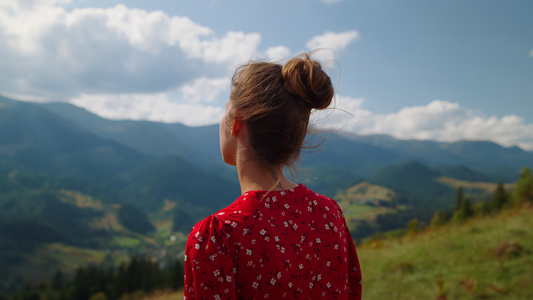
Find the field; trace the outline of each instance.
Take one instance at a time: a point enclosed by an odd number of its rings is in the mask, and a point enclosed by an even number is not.
[[[383,203],[391,202],[395,195],[394,191],[381,186],[370,184],[366,182],[362,182],[343,191],[339,191],[335,197],[335,198],[342,210],[346,219],[348,227],[352,230],[355,229],[357,220],[364,220],[374,222],[379,214],[393,213],[404,208],[400,205],[391,207],[383,206]]]
[[[533,232],[529,229],[533,228],[532,208],[525,208],[521,210],[507,211],[498,216],[480,217],[461,225],[448,225],[398,239],[370,242],[357,248],[362,266],[364,286],[363,291],[364,299],[533,299]]]

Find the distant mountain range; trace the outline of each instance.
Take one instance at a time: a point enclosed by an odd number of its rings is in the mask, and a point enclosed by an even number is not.
[[[161,186],[165,184],[175,187],[169,189],[169,194],[183,195],[181,200],[196,203],[211,203],[198,197],[210,198],[212,194],[201,195],[207,190],[213,191],[219,198],[228,197],[215,202],[218,208],[231,202],[238,193],[235,169],[224,165],[220,157],[218,134],[218,126],[188,127],[181,124],[171,124],[143,121],[117,121],[104,119],[76,106],[64,103],[27,103],[0,97],[0,160],[14,163],[29,170],[42,172],[50,176],[68,176],[82,178],[109,190],[127,192],[129,200],[142,208],[146,206],[154,208],[162,204],[162,199],[149,201],[136,194],[139,186],[151,183],[150,193],[157,195],[162,193]],[[408,162],[417,162],[430,168],[441,175],[466,180],[496,182],[500,180],[508,182],[516,180],[520,169],[525,166],[533,166],[533,152],[525,151],[517,147],[504,147],[488,141],[462,141],[450,143],[413,140],[400,140],[384,135],[359,136],[351,134],[321,132],[309,139],[311,144],[322,144],[316,149],[306,150],[301,159],[303,170],[296,179],[333,197],[337,190],[364,180],[374,180],[383,184],[396,185],[392,180],[377,180],[379,173],[386,168]],[[216,186],[224,187],[217,191]]]
[[[141,239],[147,244],[170,246],[168,236],[178,233],[184,237],[195,222],[232,202],[240,193],[235,169],[221,162],[217,126],[194,127],[145,121],[116,121],[104,119],[76,106],[64,103],[30,103],[17,101],[0,96],[0,269],[6,270],[25,260],[21,255],[28,253],[43,243],[62,243],[79,247],[106,249],[117,244],[117,240]],[[504,147],[488,141],[463,141],[451,143],[413,140],[400,140],[384,135],[359,136],[350,134],[321,132],[309,139],[311,144],[320,144],[318,148],[306,150],[301,159],[303,170],[296,174],[296,180],[304,183],[314,190],[332,197],[340,196],[349,213],[347,217],[356,238],[403,226],[411,217],[427,220],[436,209],[448,209],[453,201],[454,188],[441,179],[445,177],[470,182],[478,181],[491,183],[516,181],[520,168],[533,166],[533,153],[516,147]],[[390,191],[386,201],[369,201],[368,187],[378,191]],[[371,219],[357,213],[358,208],[374,212]]]
[[[461,141],[449,143],[417,140],[400,140],[384,135],[370,135],[362,136],[344,133],[331,133],[323,132],[310,140],[316,143],[324,142],[316,151],[311,149],[309,154],[304,155],[303,164],[305,168],[322,163],[346,168],[356,175],[366,177],[388,165],[408,161],[416,161],[432,167],[439,166],[464,166],[476,171],[491,175],[496,179],[512,180],[516,178],[518,170],[527,165],[533,165],[533,152],[525,151],[518,147],[503,147],[490,141]],[[221,164],[218,137],[218,126],[188,127],[181,124],[170,124],[145,121],[114,121],[101,118],[81,108],[65,103],[48,103],[39,105],[100,137],[118,142],[141,153],[155,155],[179,155],[199,165],[212,167]]]
[[[135,194],[140,186],[152,185],[149,190],[154,195],[162,194],[161,186],[165,184],[174,188],[167,188],[170,194],[182,195],[180,199],[198,204],[211,202],[198,197],[211,198],[214,192],[222,200],[216,201],[218,207],[230,203],[239,192],[234,168],[224,165],[220,157],[218,134],[218,126],[188,127],[181,124],[171,124],[143,121],[117,121],[104,119],[76,106],[64,103],[27,103],[0,97],[0,160],[14,163],[21,167],[51,176],[68,176],[82,178],[109,190],[127,192],[129,201],[136,201],[136,205],[154,208],[163,203],[161,198],[149,204],[140,196]],[[317,149],[307,150],[302,157],[303,170],[296,179],[331,196],[339,189],[364,180],[375,180],[383,184],[396,185],[390,180],[377,180],[379,173],[386,168],[408,162],[417,162],[442,175],[464,180],[496,182],[500,180],[510,182],[517,178],[519,170],[525,166],[533,166],[533,152],[525,151],[517,147],[504,147],[488,141],[462,141],[449,143],[413,140],[400,140],[387,136],[379,135],[361,136],[349,134],[320,132],[310,139],[310,143],[321,144]],[[203,195],[206,190],[213,191]]]

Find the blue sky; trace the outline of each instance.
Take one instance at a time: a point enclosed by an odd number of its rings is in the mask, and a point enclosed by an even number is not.
[[[507,146],[516,145],[533,151],[533,2],[525,0],[504,1],[496,0],[403,0],[350,1],[346,0],[269,0],[238,1],[196,0],[121,1],[99,0],[0,0],[0,70],[0,94],[30,101],[64,101],[78,105],[109,119],[143,119],[167,122],[178,122],[193,126],[217,123],[221,116],[229,93],[229,80],[236,66],[252,58],[283,60],[316,47],[334,49],[319,54],[335,82],[337,111],[318,113],[315,119],[319,126],[338,128],[359,134],[389,134],[399,138],[430,139],[444,141],[487,139]]]

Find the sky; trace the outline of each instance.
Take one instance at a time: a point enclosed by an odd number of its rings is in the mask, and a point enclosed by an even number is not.
[[[37,102],[68,102],[110,119],[148,120],[198,126],[217,124],[222,116],[231,86],[231,77],[236,67],[251,60],[267,60],[282,63],[293,56],[319,48],[315,55],[331,77],[336,91],[334,109],[315,113],[313,120],[317,127],[338,129],[357,134],[387,134],[397,138],[445,141],[472,140],[491,140],[505,146],[517,146],[533,152],[533,1],[525,0],[371,0],[143,0],[0,0],[0,95],[21,100]]]

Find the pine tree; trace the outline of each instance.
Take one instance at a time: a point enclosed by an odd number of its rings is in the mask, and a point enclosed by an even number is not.
[[[462,211],[463,209],[465,219],[467,219],[473,216],[474,216],[474,212],[470,199],[468,197],[464,199],[463,204]]]
[[[490,207],[492,211],[498,211],[506,204],[508,200],[508,196],[505,190],[504,185],[502,181],[500,181],[495,191],[494,192],[490,202]]]
[[[462,206],[454,211],[452,219],[452,222],[457,223],[463,222],[474,215],[474,211],[473,209],[469,198],[465,198],[462,202]]]
[[[533,204],[533,177],[528,167],[522,169],[520,178],[516,183],[515,188],[512,193],[513,202],[517,204],[528,202]]]
[[[179,260],[176,259],[172,265],[171,266],[171,271],[170,269],[171,274],[170,279],[171,277],[171,281],[169,286],[176,290],[177,289],[183,287],[183,283],[184,269],[183,263]]]

